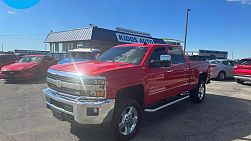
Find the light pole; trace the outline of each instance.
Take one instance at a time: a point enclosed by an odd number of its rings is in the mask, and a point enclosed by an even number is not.
[[[189,12],[193,10],[189,9],[187,9],[186,12],[186,27],[185,34],[184,47],[184,53],[186,50],[186,46],[187,38],[188,26],[189,16]]]

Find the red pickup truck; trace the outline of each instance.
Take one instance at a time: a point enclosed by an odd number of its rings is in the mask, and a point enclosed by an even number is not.
[[[47,78],[48,87],[43,90],[47,107],[52,111],[54,116],[61,120],[75,121],[81,124],[94,124],[111,123],[111,128],[116,139],[121,140],[129,140],[135,135],[141,122],[142,115],[142,111],[150,112],[154,112],[182,100],[190,97],[192,102],[199,103],[204,101],[206,88],[205,83],[208,77],[209,65],[207,62],[188,62],[180,46],[161,44],[126,44],[113,47],[94,61],[55,65],[49,68]]]

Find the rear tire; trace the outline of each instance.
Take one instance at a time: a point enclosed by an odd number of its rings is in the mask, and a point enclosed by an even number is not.
[[[113,135],[115,140],[122,141],[127,141],[134,137],[137,132],[139,128],[141,121],[141,112],[142,114],[141,108],[138,102],[132,99],[125,99],[121,100],[118,100],[116,103],[116,107],[114,112],[113,119],[111,125]]]
[[[195,103],[202,103],[204,101],[206,93],[206,87],[205,80],[201,79],[200,79],[196,87],[195,89],[194,87],[194,89],[190,91],[189,95],[192,102]]]
[[[223,71],[219,72],[219,73],[217,77],[217,80],[222,81],[226,79],[226,73]]]

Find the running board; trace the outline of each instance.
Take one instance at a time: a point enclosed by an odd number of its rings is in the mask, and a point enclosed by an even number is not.
[[[158,107],[151,109],[146,109],[143,111],[148,112],[155,112],[159,110],[174,104],[181,101],[186,99],[190,97],[188,96],[184,96],[186,97],[183,97],[174,101],[171,102],[164,105],[162,105]]]

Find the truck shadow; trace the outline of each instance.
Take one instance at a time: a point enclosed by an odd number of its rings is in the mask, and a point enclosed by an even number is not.
[[[206,100],[203,104],[192,104],[189,100],[185,100],[181,102],[161,110],[154,113],[149,113],[143,112],[143,118],[142,123],[139,131],[137,135],[133,140],[138,141],[146,140],[148,141],[161,140],[159,141],[174,140],[189,140],[193,141],[210,140],[231,140],[240,139],[251,140],[250,134],[251,132],[251,101],[243,99],[229,97],[212,94],[208,94]],[[85,141],[89,140],[94,141],[108,141],[112,140],[108,126],[103,128],[95,127],[91,128],[83,126],[78,126],[72,125],[71,129],[71,133],[77,136],[80,141]]]
[[[109,125],[95,126],[85,126],[77,124],[73,123],[75,124],[71,124],[71,130],[70,132],[75,135],[79,138],[79,141],[111,141],[113,140],[111,136]]]

